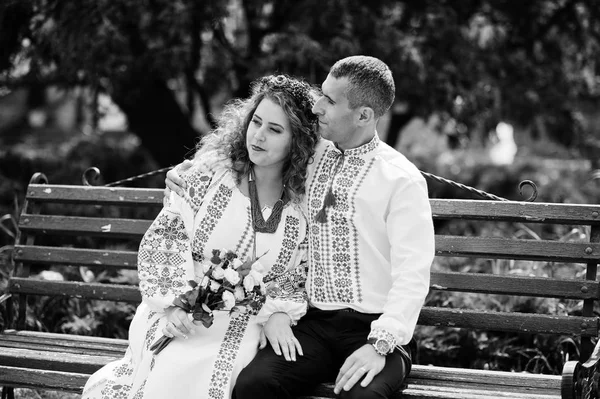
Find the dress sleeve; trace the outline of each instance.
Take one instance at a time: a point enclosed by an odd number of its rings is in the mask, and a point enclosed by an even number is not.
[[[192,246],[194,235],[194,220],[197,212],[203,200],[211,180],[211,175],[204,173],[197,168],[192,168],[182,176],[187,185],[183,198],[172,192],[167,206],[164,207],[146,232],[141,241],[138,253],[138,274],[140,281],[139,285],[143,301],[156,311],[161,312],[173,304],[175,297],[187,291],[191,288],[187,282],[195,278]]]
[[[306,237],[298,246],[290,268],[285,272],[266,284],[266,299],[264,304],[257,316],[257,323],[264,325],[269,319],[272,314],[280,312],[286,313],[290,318],[293,326],[300,318],[306,314],[308,305],[307,294],[305,288],[307,269],[307,260],[308,242]]]

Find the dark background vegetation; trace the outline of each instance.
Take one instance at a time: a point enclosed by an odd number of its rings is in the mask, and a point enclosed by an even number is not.
[[[522,179],[531,179],[538,185],[540,202],[598,203],[600,196],[599,68],[600,2],[593,0],[412,0],[396,1],[270,0],[0,0],[0,216],[5,215],[0,226],[0,292],[13,267],[10,256],[15,232],[13,225],[22,204],[25,188],[33,172],[43,171],[52,183],[80,184],[82,171],[96,165],[102,172],[100,185],[178,163],[193,149],[199,137],[208,132],[225,100],[247,94],[251,80],[267,73],[278,72],[302,76],[318,86],[335,60],[356,53],[379,57],[392,67],[397,85],[396,102],[379,127],[381,137],[404,153],[423,170],[511,199],[521,199],[516,186]],[[569,337],[541,337],[419,329],[421,363],[558,373],[567,353],[576,355],[575,344]],[[33,329],[125,337],[132,307],[69,299],[39,303],[28,321]],[[436,295],[429,297],[430,304],[530,311],[569,312],[573,304],[536,300]],[[559,273],[576,277],[580,271],[558,265],[473,262],[437,259],[434,267],[446,270],[489,270],[550,276]],[[503,164],[492,161],[488,153],[499,141],[494,129],[500,121],[512,125],[518,150],[515,158]],[[117,129],[102,127],[108,97],[126,117],[126,124]],[[436,183],[430,183],[431,197],[470,198],[470,194]],[[476,227],[505,237],[533,233],[528,226]],[[574,227],[552,233],[566,239],[586,233]],[[162,188],[164,174],[135,184]],[[437,226],[442,229],[474,230],[473,226]],[[134,276],[102,276],[111,282]],[[65,278],[84,278],[55,268]]]

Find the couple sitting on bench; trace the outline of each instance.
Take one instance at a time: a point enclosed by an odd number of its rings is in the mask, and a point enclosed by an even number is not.
[[[390,397],[399,390],[411,368],[410,341],[429,287],[430,269],[434,254],[434,232],[426,182],[417,168],[402,155],[378,139],[375,124],[394,102],[395,88],[390,68],[375,57],[355,56],[335,62],[319,93],[302,80],[282,75],[265,77],[254,82],[250,98],[228,103],[216,130],[204,138],[194,158],[168,174],[165,206],[143,237],[137,258],[142,301],[131,324],[128,351],[123,359],[110,363],[92,375],[83,391],[83,398],[129,397],[278,398],[308,395],[322,382],[335,381],[334,393],[350,398]],[[181,301],[188,291],[192,279],[200,292],[222,293],[222,304],[210,308],[210,303],[191,318]],[[259,306],[250,311],[234,311],[253,294]],[[231,261],[228,267],[217,266],[228,253]],[[169,343],[156,351],[157,341]]]

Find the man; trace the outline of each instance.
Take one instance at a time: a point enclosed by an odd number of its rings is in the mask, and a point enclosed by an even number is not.
[[[410,341],[429,286],[430,267],[434,254],[434,232],[425,179],[413,164],[378,138],[376,127],[379,118],[388,111],[394,100],[395,86],[391,72],[385,63],[373,57],[353,56],[335,62],[322,86],[322,94],[312,109],[319,118],[319,132],[322,137],[308,172],[305,204],[310,223],[307,290],[310,305],[307,314],[293,327],[286,313],[275,313],[264,325],[264,334],[270,342],[240,374],[235,387],[235,398],[289,398],[310,393],[318,383],[335,380],[334,392],[344,398],[389,397],[400,388],[411,367]],[[169,173],[168,178],[177,181],[177,173]],[[168,180],[166,185],[175,188]]]

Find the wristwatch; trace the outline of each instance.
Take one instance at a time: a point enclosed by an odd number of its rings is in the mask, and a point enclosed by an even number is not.
[[[367,343],[372,345],[377,353],[382,356],[385,356],[394,351],[394,346],[391,342],[384,338],[368,338]]]

